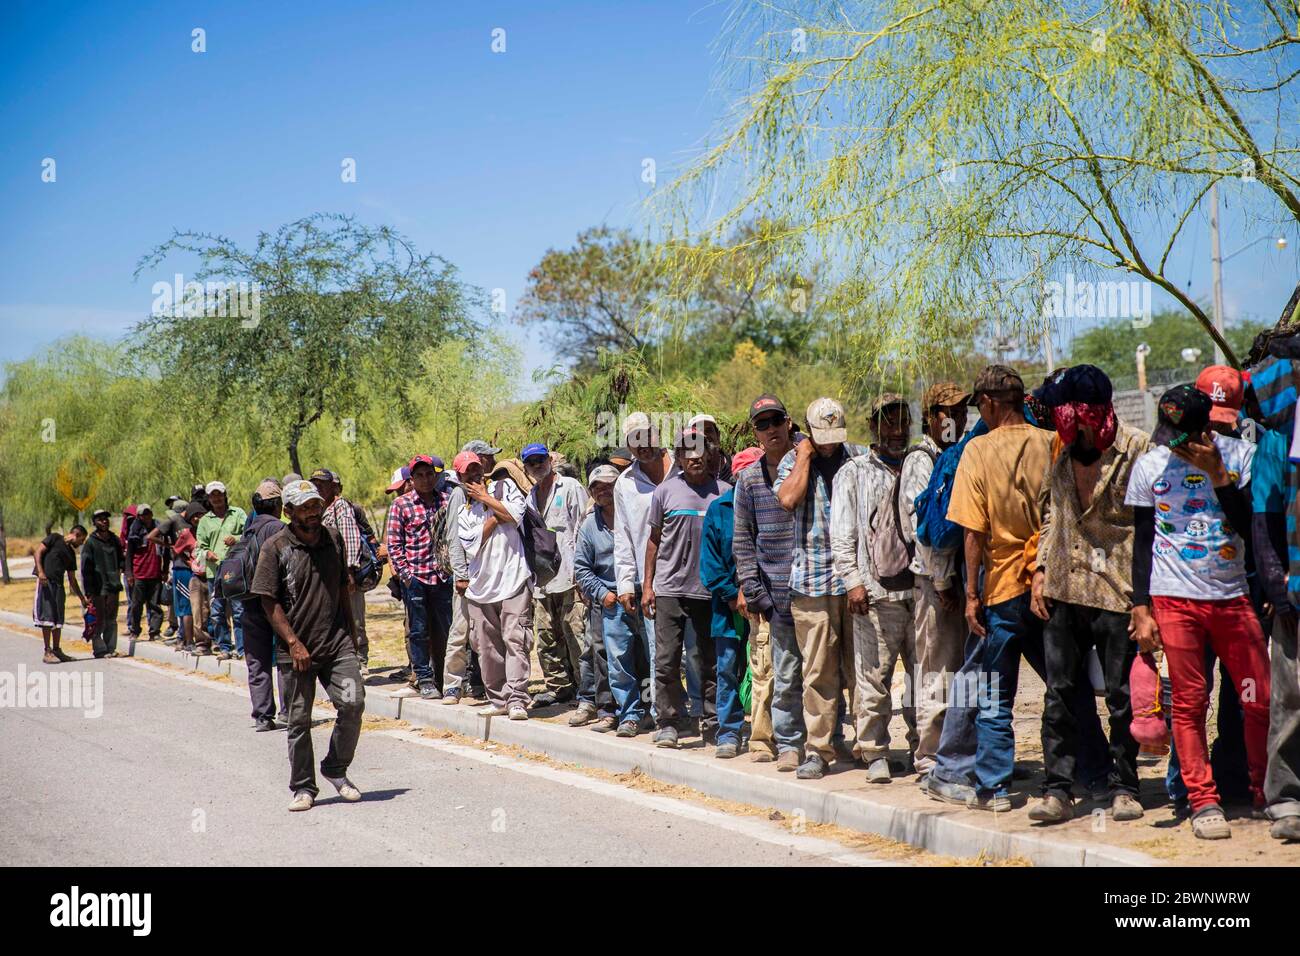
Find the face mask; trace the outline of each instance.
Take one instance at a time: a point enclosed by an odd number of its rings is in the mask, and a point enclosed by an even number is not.
[[[1094,430],[1093,444],[1098,456],[1112,445],[1116,438],[1118,423],[1112,403],[1088,404],[1076,402],[1069,402],[1052,408],[1052,414],[1055,427],[1063,442],[1071,448],[1071,455],[1077,460],[1083,461],[1074,451],[1080,425],[1086,425]]]

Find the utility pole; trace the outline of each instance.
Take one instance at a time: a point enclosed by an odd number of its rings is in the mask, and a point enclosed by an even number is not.
[[[1223,298],[1222,287],[1222,263],[1217,182],[1211,185],[1209,193],[1212,271],[1212,291],[1213,323],[1221,338],[1224,332]],[[1215,364],[1222,365],[1227,361],[1222,349],[1216,340],[1215,345]]]

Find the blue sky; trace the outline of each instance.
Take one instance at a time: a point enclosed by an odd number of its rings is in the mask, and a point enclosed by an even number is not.
[[[530,269],[548,248],[568,246],[580,230],[598,223],[635,224],[646,187],[640,180],[642,158],[655,157],[662,177],[701,146],[726,103],[710,93],[725,4],[702,1],[530,2],[318,3],[7,3],[0,15],[0,180],[0,362],[22,358],[75,331],[116,338],[149,312],[153,279],[170,278],[173,268],[133,281],[136,259],[176,228],[216,232],[249,244],[257,233],[316,211],[353,212],[371,224],[387,223],[456,264],[468,281],[485,288],[504,288],[512,305]],[[1274,318],[1295,279],[1300,235],[1283,254],[1263,242],[1225,266],[1227,313]],[[1209,240],[1204,234],[1169,269],[1197,295],[1209,296]],[[1236,217],[1230,206],[1224,220],[1225,254],[1269,230]],[[555,359],[532,330],[511,329],[529,368],[548,367]],[[340,162],[355,158],[358,182],[340,182]],[[206,29],[207,53],[191,52],[191,30]],[[57,182],[40,181],[45,156],[57,161]],[[491,52],[491,31],[506,30],[506,53]]]

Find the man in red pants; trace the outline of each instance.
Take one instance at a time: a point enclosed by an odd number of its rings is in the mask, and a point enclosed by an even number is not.
[[[1262,808],[1269,712],[1270,670],[1263,634],[1249,599],[1245,569],[1245,542],[1239,530],[1251,526],[1249,486],[1254,445],[1209,430],[1211,398],[1187,384],[1166,391],[1159,402],[1159,421],[1152,438],[1156,446],[1135,463],[1125,499],[1135,510],[1132,629],[1142,651],[1164,646],[1172,685],[1174,742],[1188,791],[1194,835],[1208,840],[1231,837],[1208,762],[1205,725],[1208,700],[1206,648],[1222,659],[1242,701],[1251,792],[1257,810]]]

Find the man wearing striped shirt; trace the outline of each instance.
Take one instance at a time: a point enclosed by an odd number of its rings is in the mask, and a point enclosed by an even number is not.
[[[774,487],[782,507],[794,515],[794,547],[790,579],[791,609],[797,642],[802,658],[803,699],[807,737],[807,757],[796,773],[801,780],[822,778],[835,753],[834,745],[843,693],[854,689],[852,626],[843,580],[834,572],[830,539],[832,485],[836,474],[848,460],[866,451],[862,446],[848,443],[844,410],[836,400],[827,397],[817,399],[806,409],[810,440],[799,444],[782,459]]]

